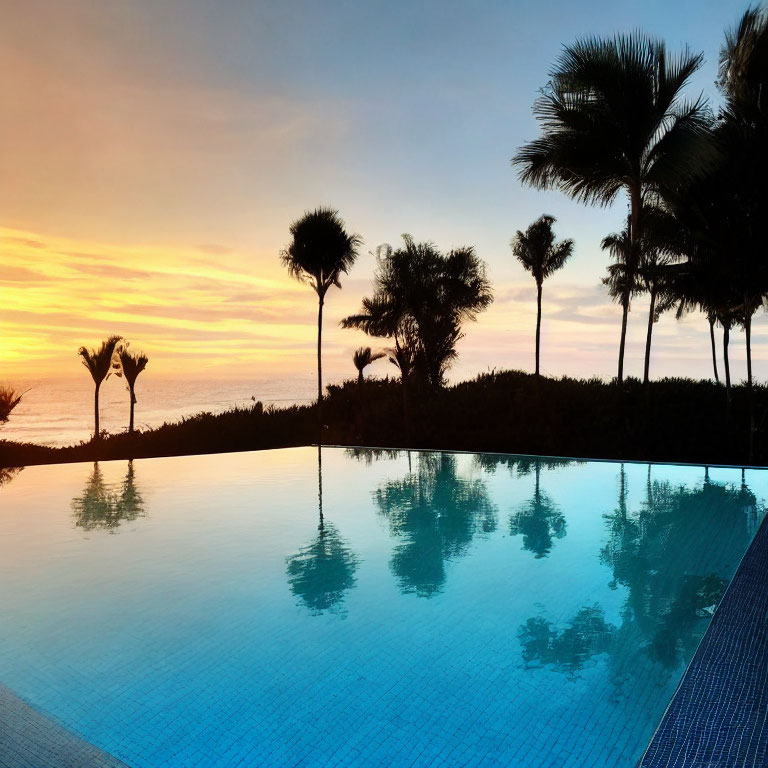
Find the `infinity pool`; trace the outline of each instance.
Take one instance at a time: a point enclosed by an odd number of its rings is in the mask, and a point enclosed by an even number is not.
[[[4,480],[0,500],[0,682],[39,712],[134,768],[250,766],[584,766],[633,766],[642,753],[764,513],[767,476],[757,471],[568,461],[482,454],[369,452],[324,447],[320,469],[317,447],[276,451],[28,468]]]

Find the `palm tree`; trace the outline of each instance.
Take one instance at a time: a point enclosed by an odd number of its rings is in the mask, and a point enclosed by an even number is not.
[[[118,356],[123,374],[126,380],[128,390],[130,394],[130,408],[129,433],[134,432],[134,406],[137,401],[135,394],[135,383],[138,376],[145,368],[149,358],[143,353],[134,354],[129,351],[127,342],[118,349]]]
[[[543,135],[519,149],[512,162],[520,168],[520,181],[541,189],[557,188],[581,202],[610,205],[622,190],[628,195],[630,207],[628,234],[627,267],[634,272],[639,261],[644,206],[654,201],[670,184],[679,184],[703,171],[711,152],[706,141],[710,114],[702,98],[692,102],[681,100],[681,90],[702,62],[702,54],[693,55],[686,49],[678,57],[668,56],[664,42],[636,33],[604,39],[589,36],[565,47],[540,98],[534,104],[534,114],[542,123]],[[623,382],[623,361],[626,327],[623,323],[617,381]]]
[[[511,244],[513,252],[524,268],[532,274],[537,284],[537,312],[535,366],[535,375],[539,377],[541,310],[542,286],[544,280],[563,267],[573,253],[573,240],[567,239],[556,243],[552,227],[556,220],[554,217],[544,214],[529,226],[524,233],[518,230]]]
[[[340,276],[348,273],[358,255],[358,248],[362,241],[361,236],[348,234],[336,210],[326,207],[320,207],[293,222],[290,227],[292,241],[280,254],[282,263],[296,279],[309,284],[318,296],[318,326],[317,349],[318,391],[318,417],[322,426],[322,363],[321,359],[322,339],[322,312],[326,294],[331,286],[341,287]]]
[[[629,225],[622,232],[609,235],[604,238],[601,243],[601,248],[610,252],[613,262],[607,268],[608,276],[602,279],[602,283],[607,286],[610,297],[622,306],[622,321],[619,354],[619,384],[622,380],[624,350],[628,315],[632,297],[639,288],[638,273],[637,265],[633,256],[633,245],[629,232]]]
[[[457,248],[444,255],[430,242],[416,243],[410,235],[404,234],[404,247],[394,250],[387,245],[379,249],[379,266],[375,276],[373,297],[363,299],[361,311],[342,320],[342,327],[360,329],[372,336],[393,339],[396,344],[390,358],[400,369],[405,383],[411,370],[417,371],[423,383],[434,390],[443,385],[448,367],[457,355],[456,342],[463,337],[462,323],[476,319],[478,313],[488,307],[493,299],[485,265],[478,257],[472,247]]]
[[[768,199],[766,176],[768,172],[768,154],[764,151],[768,137],[768,9],[751,7],[743,15],[737,27],[726,33],[726,40],[720,51],[718,85],[726,100],[721,119],[722,132],[726,136],[729,159],[728,169],[732,175],[732,184],[728,190],[731,204],[737,213],[737,236],[740,241],[733,272],[741,286],[741,309],[739,321],[746,331],[747,381],[751,398],[752,380],[751,332],[752,317],[768,291],[768,268],[763,253],[763,225]]]
[[[78,354],[83,358],[82,363],[89,371],[95,384],[94,407],[94,440],[98,440],[100,436],[99,423],[99,392],[102,382],[111,375],[112,369],[119,365],[113,362],[113,358],[116,346],[122,337],[118,335],[113,335],[103,341],[98,349],[89,349],[83,346],[79,347]]]
[[[360,347],[353,353],[353,362],[358,372],[358,388],[362,392],[363,382],[363,372],[366,367],[375,361],[386,356],[386,352],[380,351],[374,353],[370,347]]]
[[[10,386],[0,385],[0,423],[4,423],[8,421],[9,415],[20,402],[24,394],[17,391]]]

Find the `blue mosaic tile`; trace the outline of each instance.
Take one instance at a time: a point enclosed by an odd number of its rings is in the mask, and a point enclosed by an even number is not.
[[[768,525],[764,522],[759,529],[712,620],[652,740],[639,764],[640,768],[753,768],[768,765]]]
[[[65,729],[27,704],[5,687],[0,684],[0,768],[129,768],[124,763]]]

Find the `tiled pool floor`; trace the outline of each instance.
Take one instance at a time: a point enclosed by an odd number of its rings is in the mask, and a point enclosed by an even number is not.
[[[124,763],[73,734],[25,703],[0,683],[0,767],[5,768],[129,768]]]
[[[659,727],[640,764],[641,768],[759,768],[768,766],[768,523],[763,522],[730,585]]]

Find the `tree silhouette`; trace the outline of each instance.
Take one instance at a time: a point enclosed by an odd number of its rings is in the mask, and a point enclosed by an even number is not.
[[[513,253],[526,270],[533,275],[537,288],[537,312],[535,366],[535,375],[539,377],[542,284],[544,280],[563,267],[573,253],[573,240],[567,239],[556,243],[552,226],[556,220],[553,216],[543,215],[529,226],[524,233],[518,230],[516,236],[511,243]]]
[[[142,353],[135,354],[128,351],[128,344],[126,341],[118,350],[118,357],[123,375],[125,377],[130,397],[130,408],[129,433],[134,432],[134,407],[136,402],[135,389],[135,383],[138,376],[145,368],[148,361],[148,357]]]
[[[401,591],[405,593],[414,593],[421,597],[430,597],[442,590],[445,580],[445,562],[465,555],[475,535],[493,531],[496,527],[496,511],[481,480],[461,478],[458,474],[455,456],[450,454],[419,453],[416,473],[410,473],[400,480],[389,481],[377,490],[375,497],[379,511],[388,521],[392,534],[401,540],[391,558],[391,569],[398,579]]]
[[[101,384],[110,375],[116,365],[113,359],[116,347],[121,338],[116,334],[103,341],[98,349],[89,349],[83,346],[79,348],[78,353],[82,358],[82,362],[92,376],[95,385],[94,404],[94,440],[98,440],[100,436],[99,423],[99,392]]]
[[[7,422],[11,413],[21,401],[23,394],[6,385],[0,385],[0,424]]]
[[[548,82],[533,110],[542,127],[542,136],[519,149],[512,162],[520,169],[520,181],[538,188],[557,188],[581,202],[609,205],[622,190],[628,195],[630,207],[628,233],[627,264],[630,273],[635,274],[639,260],[644,206],[667,189],[704,171],[710,151],[706,138],[710,120],[704,101],[681,101],[681,90],[702,62],[702,57],[685,50],[677,57],[668,55],[664,42],[636,33],[605,39],[590,36],[565,47],[557,62]],[[626,327],[623,323],[617,379],[622,384]]]
[[[377,360],[386,356],[386,352],[380,351],[374,353],[370,347],[360,347],[353,353],[353,362],[358,372],[358,388],[361,393],[364,381],[363,372],[366,367]]]
[[[342,274],[347,274],[357,257],[361,239],[357,234],[351,235],[346,232],[344,223],[335,209],[320,207],[293,222],[290,227],[292,241],[280,254],[281,262],[297,280],[308,283],[317,294],[318,304],[317,366],[318,376],[318,417],[322,426],[322,315],[326,295],[331,286],[341,287],[340,278]]]
[[[143,498],[136,485],[133,461],[130,459],[125,477],[122,482],[120,488],[116,490],[105,482],[98,462],[94,462],[94,467],[82,494],[72,499],[71,507],[75,517],[75,525],[87,531],[105,530],[113,534],[122,523],[132,521],[145,514]]]
[[[492,302],[492,295],[484,264],[470,247],[457,248],[443,256],[432,243],[417,243],[406,233],[403,247],[393,250],[387,245],[378,250],[378,266],[374,279],[374,297],[363,299],[361,311],[342,320],[342,327],[359,329],[372,336],[394,339],[394,347],[390,352],[390,359],[400,370],[405,385],[412,371],[431,389],[444,385],[446,371],[456,356],[456,343],[463,337],[462,324],[473,319]]]

